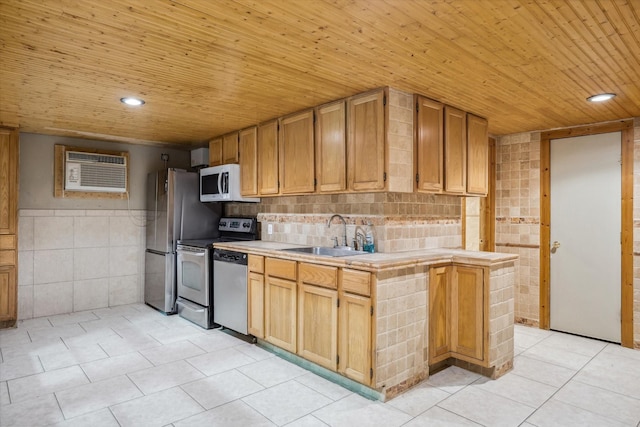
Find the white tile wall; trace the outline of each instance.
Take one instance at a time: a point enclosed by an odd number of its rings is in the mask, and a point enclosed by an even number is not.
[[[19,225],[18,318],[25,319],[140,302],[143,296],[145,232],[139,218],[143,217],[143,211],[85,210],[29,210],[19,211]]]

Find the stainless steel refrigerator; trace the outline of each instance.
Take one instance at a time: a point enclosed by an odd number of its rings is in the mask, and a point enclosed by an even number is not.
[[[151,306],[167,314],[175,314],[176,288],[176,244],[178,240],[214,238],[218,237],[218,224],[222,210],[220,203],[201,203],[199,199],[199,186],[198,173],[175,169],[165,169],[155,172],[149,173],[147,181],[147,210],[144,301]]]

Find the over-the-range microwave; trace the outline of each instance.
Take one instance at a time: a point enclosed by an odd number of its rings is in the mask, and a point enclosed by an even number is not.
[[[250,198],[241,196],[241,187],[240,166],[237,164],[228,164],[224,165],[216,166],[200,169],[200,202],[229,202],[233,201],[244,202],[259,202],[260,198]]]

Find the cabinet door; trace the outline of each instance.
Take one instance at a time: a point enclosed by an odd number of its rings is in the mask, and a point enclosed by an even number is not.
[[[345,101],[339,101],[316,109],[316,127],[315,131],[316,145],[316,175],[318,192],[338,192],[346,189],[346,114]]]
[[[434,364],[449,357],[451,349],[450,331],[451,323],[451,304],[450,285],[451,267],[436,267],[429,270],[429,365]]]
[[[258,196],[258,176],[257,153],[257,127],[252,127],[239,132],[239,159],[241,179],[241,194],[244,196]]]
[[[281,348],[294,353],[296,352],[296,312],[297,308],[296,289],[296,282],[291,280],[287,280],[266,276],[266,283],[265,306],[265,339],[269,342]]]
[[[276,119],[258,126],[258,144],[257,148],[258,170],[258,181],[259,195],[273,195],[278,194],[279,190],[278,163],[278,123]]]
[[[281,194],[311,193],[315,190],[314,182],[315,176],[313,114],[312,110],[297,114],[281,119],[279,135],[280,169]]]
[[[223,164],[223,152],[222,148],[223,146],[223,142],[222,137],[211,140],[209,143],[209,166],[217,166]]]
[[[264,275],[249,271],[248,276],[248,333],[258,338],[264,338],[264,307],[265,303],[264,296]]]
[[[446,106],[444,112],[444,124],[445,132],[444,136],[445,146],[444,154],[445,160],[445,191],[448,193],[461,194],[465,193],[466,181],[466,113],[460,110]]]
[[[16,234],[17,216],[18,182],[18,131],[12,129],[0,128],[0,234]]]
[[[371,325],[372,319],[370,298],[346,293],[342,293],[340,297],[339,318],[339,372],[351,379],[366,385],[370,385],[372,376],[371,365]]]
[[[353,97],[348,100],[348,116],[347,120],[348,136],[348,189],[355,191],[383,190],[385,185],[385,93],[382,89],[374,93]]]
[[[11,326],[14,324],[17,317],[16,292],[17,287],[16,276],[16,266],[0,266],[0,327],[6,327]]]
[[[337,367],[337,346],[338,324],[337,290],[304,284],[300,284],[299,288],[298,325],[298,354],[302,357],[324,367],[335,371]]]
[[[452,352],[479,360],[483,360],[484,348],[483,331],[485,330],[484,319],[484,272],[482,268],[461,266],[454,266],[451,290],[452,310],[451,348]]]
[[[467,114],[467,193],[470,194],[486,196],[488,189],[488,155],[489,151],[488,136],[488,123],[486,119],[469,114]]]
[[[416,187],[418,191],[435,192],[441,192],[443,189],[444,171],[443,173],[444,159],[443,131],[444,109],[444,105],[438,102],[419,96],[416,99]]]
[[[238,150],[239,144],[238,145],[239,132],[233,132],[223,136],[222,153],[222,164],[235,164],[239,162],[238,154]]]

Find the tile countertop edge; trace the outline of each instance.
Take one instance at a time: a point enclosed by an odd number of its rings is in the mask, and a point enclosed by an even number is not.
[[[215,248],[239,251],[251,254],[288,259],[296,261],[306,261],[341,267],[351,267],[359,269],[376,271],[445,263],[457,263],[491,267],[514,262],[519,256],[515,254],[470,251],[457,249],[430,249],[391,253],[376,253],[364,255],[358,255],[343,257],[332,257],[282,251],[283,249],[309,246],[304,245],[257,240],[259,241],[231,242],[222,242],[213,244]]]

